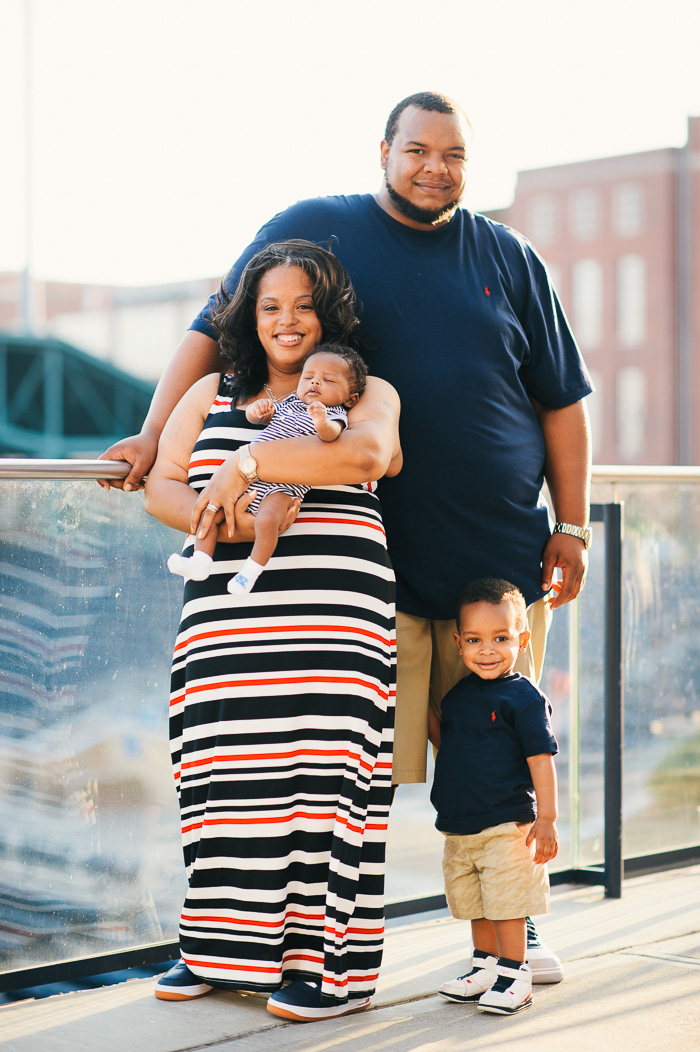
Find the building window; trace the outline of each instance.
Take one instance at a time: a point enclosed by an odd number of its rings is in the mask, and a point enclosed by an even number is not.
[[[586,397],[585,402],[588,411],[590,422],[592,460],[598,462],[603,446],[603,430],[604,414],[603,391],[603,381],[600,373],[590,369],[591,379],[595,389],[593,393]]]
[[[644,225],[644,193],[642,187],[629,183],[616,186],[613,192],[612,213],[613,230],[621,237],[632,237],[641,233]]]
[[[637,460],[643,452],[646,424],[647,386],[645,371],[635,366],[620,368],[617,378],[617,398],[616,413],[617,443],[619,455],[623,463]]]
[[[646,331],[646,267],[644,259],[636,254],[628,254],[619,258],[617,265],[617,334],[620,342],[627,346],[632,346],[640,343],[644,340]]]
[[[533,198],[529,205],[528,224],[529,236],[535,245],[549,244],[555,240],[557,235],[558,217],[557,200],[550,195],[544,194]]]
[[[592,259],[582,259],[573,264],[571,272],[571,294],[573,331],[582,349],[590,349],[599,346],[602,336],[603,306],[603,270],[600,262]]]
[[[572,233],[577,240],[591,240],[599,234],[601,214],[600,197],[598,192],[588,189],[583,189],[574,193],[570,200],[570,223]]]

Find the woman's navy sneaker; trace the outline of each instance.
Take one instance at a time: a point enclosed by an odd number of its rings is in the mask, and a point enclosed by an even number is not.
[[[204,996],[213,990],[212,986],[202,981],[200,977],[194,975],[182,960],[179,960],[170,970],[160,977],[155,986],[155,996],[159,999],[177,1001],[194,999]]]
[[[320,982],[299,981],[293,982],[271,995],[267,1002],[267,1010],[279,1017],[305,1022],[334,1018],[367,1007],[371,1002],[371,997],[350,998],[346,1003],[323,1004],[321,1000]]]

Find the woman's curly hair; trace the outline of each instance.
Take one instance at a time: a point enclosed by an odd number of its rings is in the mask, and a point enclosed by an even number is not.
[[[265,354],[257,334],[256,313],[259,286],[263,275],[280,266],[300,268],[310,280],[313,305],[321,325],[323,342],[327,344],[345,344],[357,349],[363,349],[356,312],[356,296],[347,271],[332,253],[309,241],[295,239],[271,244],[253,256],[244,269],[235,292],[231,296],[222,283],[217,295],[211,321],[218,334],[221,355],[233,374],[233,385],[238,399],[250,398],[262,389],[268,378],[268,368]]]

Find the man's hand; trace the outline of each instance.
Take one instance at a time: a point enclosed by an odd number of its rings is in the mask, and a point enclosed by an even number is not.
[[[526,848],[535,842],[535,849],[533,857],[534,863],[543,864],[556,857],[558,850],[558,834],[555,822],[545,820],[538,817],[530,828],[526,840]]]
[[[561,585],[557,593],[550,600],[551,609],[555,609],[564,605],[577,597],[584,585],[588,566],[588,554],[581,539],[567,534],[553,533],[545,546],[542,562],[542,589],[547,592],[553,587],[555,569],[560,569],[562,576]]]
[[[158,447],[158,437],[150,433],[143,433],[120,440],[111,446],[98,459],[121,461],[131,464],[131,470],[124,480],[98,480],[99,485],[108,490],[111,487],[132,491],[142,489],[144,485],[144,477],[150,469],[155,461]]]

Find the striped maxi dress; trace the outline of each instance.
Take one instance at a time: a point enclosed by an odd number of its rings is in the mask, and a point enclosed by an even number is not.
[[[318,979],[329,1003],[373,994],[382,956],[385,841],[390,801],[395,665],[394,575],[388,557],[375,484],[310,489],[292,528],[280,537],[276,552],[251,593],[242,600],[229,595],[225,586],[250,552],[250,544],[217,544],[212,575],[204,582],[187,582],[172,666],[169,737],[179,800],[188,888],[180,922],[181,955],[192,972],[216,986],[272,992],[291,979]],[[259,433],[232,404],[225,374],[190,461],[189,484],[200,489],[227,454]]]

